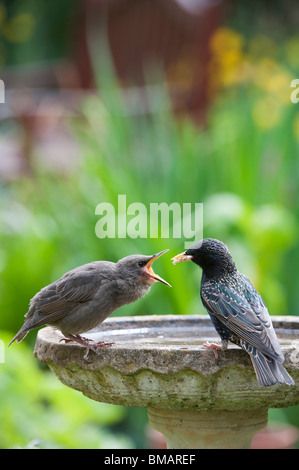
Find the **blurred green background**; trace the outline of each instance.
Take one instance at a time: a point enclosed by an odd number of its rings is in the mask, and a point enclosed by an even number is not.
[[[156,284],[147,297],[117,311],[115,315],[172,314],[205,314],[199,296],[200,272],[185,265],[174,268],[169,258],[183,250],[184,238],[154,239],[98,239],[94,231],[98,218],[94,210],[100,202],[109,202],[116,206],[118,194],[126,194],[128,204],[141,201],[148,209],[151,202],[204,202],[204,237],[219,238],[228,244],[240,270],[250,277],[264,299],[272,315],[298,315],[299,213],[298,185],[299,169],[299,106],[290,101],[290,82],[298,76],[299,61],[298,6],[295,2],[256,2],[254,10],[249,2],[220,2],[217,7],[187,11],[183,2],[167,2],[184,9],[180,21],[167,10],[161,16],[168,28],[176,31],[176,54],[172,53],[173,39],[169,32],[169,46],[162,48],[164,26],[153,22],[163,2],[138,1],[147,11],[132,2],[0,0],[0,77],[5,82],[5,104],[0,104],[0,283],[1,339],[7,344],[21,325],[31,297],[41,288],[76,266],[98,259],[116,260],[132,253],[152,254],[165,248],[171,251],[157,262],[156,271],[174,287],[170,290]],[[83,448],[139,448],[151,446],[146,411],[96,403],[65,387],[31,355],[37,332],[31,332],[23,343],[5,350],[5,362],[0,365],[0,447]],[[270,422],[299,427],[299,409],[269,410]],[[130,25],[130,14],[135,22],[138,14],[147,28],[148,39],[141,39]],[[161,30],[157,47],[151,44],[154,27]],[[190,36],[185,32],[189,20],[192,25]],[[143,45],[140,62],[136,51]],[[129,47],[121,50],[122,39]],[[209,24],[208,30],[200,29],[202,24]]]

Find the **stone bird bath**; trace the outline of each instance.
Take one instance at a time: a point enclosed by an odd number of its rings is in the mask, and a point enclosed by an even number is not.
[[[284,316],[272,318],[285,358],[285,366],[295,381],[297,386],[278,385],[262,388],[258,386],[253,368],[248,354],[233,344],[225,351],[220,351],[217,360],[212,352],[201,345],[206,341],[215,341],[217,335],[208,316],[166,316],[113,317],[108,319],[97,329],[83,335],[96,341],[115,342],[112,346],[101,349],[101,358],[91,350],[88,363],[84,359],[85,348],[78,344],[61,342],[62,334],[50,326],[39,331],[35,347],[35,356],[49,367],[65,385],[80,391],[91,399],[102,402],[147,408],[151,426],[165,435],[168,448],[186,449],[207,448],[249,448],[253,436],[267,424],[268,409],[276,407],[282,408],[299,404],[299,317]]]

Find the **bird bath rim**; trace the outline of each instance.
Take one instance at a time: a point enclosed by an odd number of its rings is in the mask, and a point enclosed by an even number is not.
[[[99,341],[114,342],[117,338],[117,343],[101,349],[101,357],[91,351],[88,363],[83,357],[86,348],[76,343],[65,343],[60,340],[64,337],[61,332],[51,327],[44,328],[39,331],[35,348],[36,357],[50,366],[58,376],[64,375],[63,369],[86,371],[93,371],[97,374],[106,375],[117,374],[122,382],[129,381],[129,376],[145,373],[154,375],[158,394],[160,384],[163,389],[163,379],[171,379],[176,374],[182,375],[180,381],[187,383],[187,376],[194,373],[198,388],[198,394],[208,394],[217,387],[220,395],[225,393],[227,402],[228,395],[233,392],[240,397],[251,390],[252,396],[269,395],[269,389],[288,390],[288,395],[293,387],[277,385],[263,389],[257,385],[256,379],[249,355],[239,347],[230,344],[227,350],[219,352],[219,358],[215,359],[213,352],[198,344],[182,340],[176,342],[178,333],[182,327],[191,332],[198,342],[209,339],[216,340],[217,334],[208,315],[153,315],[151,316],[113,317],[108,319],[99,327],[84,335]],[[277,316],[272,318],[285,358],[285,366],[292,375],[296,373],[299,380],[299,317]],[[172,332],[168,341],[153,342],[153,337],[144,337],[151,328],[156,332],[163,332],[163,328]],[[142,397],[141,388],[146,384],[138,385],[134,391],[130,385],[133,403],[127,406],[148,406],[145,404],[138,404]],[[181,392],[188,395],[188,390],[182,390],[175,381],[172,385],[168,383],[165,397]],[[67,385],[72,385],[75,372],[66,380]],[[110,383],[108,389],[114,388],[108,379],[102,387],[102,392],[105,392],[105,384]],[[125,337],[119,333],[120,330],[130,332],[130,336]],[[111,402],[117,403],[117,393],[115,389],[111,395],[115,395]],[[162,400],[163,406],[167,406],[167,401]],[[196,403],[195,395],[190,402]],[[128,402],[120,397],[121,402]],[[136,337],[132,340],[135,331]],[[136,400],[133,399],[136,391]],[[174,390],[169,389],[173,386]]]
[[[184,335],[188,329],[198,341],[218,338],[208,315],[152,315],[154,316],[113,317],[106,320],[97,330],[84,335],[103,341],[110,342],[118,338],[117,344],[102,349],[100,357],[91,350],[89,363],[83,359],[85,348],[77,343],[61,343],[62,334],[51,327],[44,328],[39,331],[35,347],[35,356],[41,361],[46,363],[62,383],[81,392],[89,398],[97,401],[127,406],[147,407],[151,425],[166,436],[169,448],[199,448],[210,446],[249,446],[252,436],[260,429],[266,425],[268,408],[293,406],[299,404],[299,318],[282,316],[271,317],[285,356],[285,365],[295,381],[295,386],[282,385],[276,384],[270,387],[262,388],[258,386],[249,355],[236,345],[230,345],[226,351],[220,351],[217,360],[212,352],[199,344],[183,341],[174,341],[178,338],[172,336],[168,342],[161,338],[161,343],[146,335],[150,326],[154,332],[163,332],[163,328],[176,329],[185,326]],[[229,442],[218,441],[216,436],[227,434]],[[118,330],[129,330],[131,337],[125,337]],[[244,432],[244,445],[242,439],[235,435]],[[198,330],[201,326],[204,335],[199,338]],[[207,445],[206,436],[211,436],[211,443]],[[132,341],[135,332],[139,340]],[[223,434],[223,428],[232,430]]]
[[[214,354],[203,347],[203,342],[220,340],[208,315],[146,315],[144,316],[120,317],[111,317],[95,329],[86,332],[81,336],[98,341],[102,341],[113,344],[100,350],[100,357],[91,351],[89,362],[82,361],[86,368],[98,367],[99,363],[107,363],[107,359],[131,350],[139,353],[133,366],[131,372],[141,369],[148,365],[148,361],[138,361],[139,356],[150,351],[155,354],[160,353],[161,357],[176,354],[176,362],[168,364],[168,372],[174,372],[186,367],[185,353],[196,355],[204,355],[208,363],[213,362],[213,372],[222,365],[226,357],[237,364],[241,360],[251,364],[249,355],[236,345],[229,343],[228,349],[222,352],[218,360],[214,359]],[[271,318],[287,362],[288,356],[294,347],[299,347],[299,317],[289,316],[275,316]],[[36,351],[38,348],[39,338],[56,343],[56,347],[65,350],[70,349],[83,352],[85,347],[73,342],[66,344],[61,341],[64,337],[60,331],[47,326],[39,331],[37,340]],[[196,365],[196,360],[190,368],[204,373],[203,364]],[[165,362],[162,368],[155,362],[157,372],[165,372]],[[122,371],[121,365],[113,364],[118,370]]]

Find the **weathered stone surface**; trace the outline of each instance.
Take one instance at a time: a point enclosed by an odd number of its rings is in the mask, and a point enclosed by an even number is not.
[[[98,401],[124,405],[177,410],[191,409],[196,410],[223,410],[266,409],[274,407],[285,407],[299,404],[299,319],[295,317],[273,317],[273,323],[277,330],[285,357],[285,366],[296,382],[296,386],[277,385],[261,389],[257,384],[255,374],[248,354],[234,345],[230,345],[227,351],[219,351],[219,358],[215,359],[213,352],[202,347],[202,341],[217,339],[209,317],[205,316],[145,316],[141,317],[115,317],[107,320],[90,336],[98,341],[117,342],[112,346],[101,349],[101,357],[90,351],[89,363],[83,359],[85,348],[78,344],[60,342],[62,334],[49,326],[39,331],[35,348],[36,357],[47,364],[64,384],[80,391],[90,398]]]
[[[153,409],[149,408],[148,411],[150,425],[155,429],[163,433],[166,440],[168,449],[239,449],[250,448],[251,441],[254,435],[267,424],[267,409],[259,409],[236,411],[206,410],[185,410]]]

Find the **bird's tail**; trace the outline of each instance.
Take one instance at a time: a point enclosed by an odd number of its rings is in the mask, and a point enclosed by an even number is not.
[[[264,387],[272,385],[276,383],[291,385],[295,385],[293,380],[284,367],[281,362],[278,361],[266,356],[259,351],[255,350],[255,354],[250,354],[251,359],[256,375],[258,383],[260,386]]]
[[[27,334],[28,334],[29,330],[25,331],[24,331],[21,329],[13,338],[10,342],[8,346],[10,346],[14,341],[19,342],[20,342],[24,339]]]

